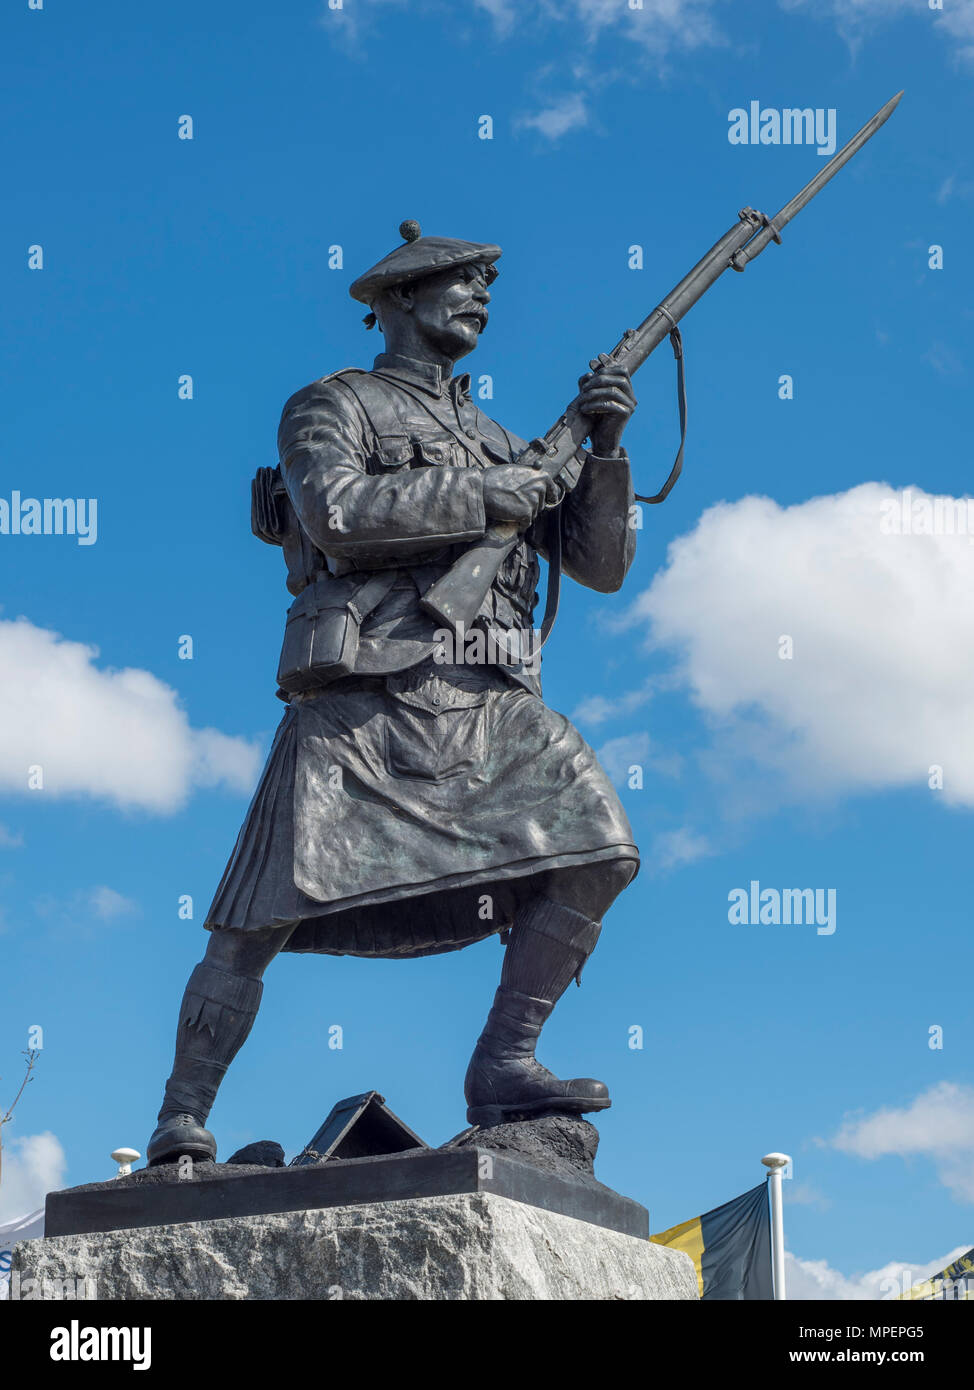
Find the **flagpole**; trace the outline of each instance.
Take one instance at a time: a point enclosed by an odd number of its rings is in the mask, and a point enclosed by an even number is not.
[[[786,1300],[786,1285],[783,1225],[782,1178],[783,1169],[792,1161],[787,1154],[774,1152],[764,1156],[761,1161],[769,1170],[773,1258],[774,1300]]]

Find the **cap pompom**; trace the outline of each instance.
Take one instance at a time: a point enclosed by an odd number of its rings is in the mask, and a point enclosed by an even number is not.
[[[421,237],[421,228],[418,222],[410,219],[402,222],[399,227],[399,232],[405,242],[410,243],[415,241]]]

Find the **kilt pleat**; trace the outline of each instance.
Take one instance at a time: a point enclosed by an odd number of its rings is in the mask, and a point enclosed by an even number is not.
[[[474,676],[452,670],[331,687],[320,695],[295,702],[287,710],[205,924],[210,930],[288,928],[284,950],[397,958],[452,951],[502,930],[551,870],[622,857],[639,862],[628,819],[595,754],[570,723],[534,694],[494,671]]]

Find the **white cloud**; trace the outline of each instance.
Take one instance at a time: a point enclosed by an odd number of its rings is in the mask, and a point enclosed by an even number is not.
[[[821,1193],[813,1184],[790,1181],[785,1189],[787,1204],[792,1205],[808,1205],[822,1211],[827,1210],[832,1204],[830,1198]]]
[[[4,1141],[0,1182],[0,1224],[5,1224],[24,1216],[42,1207],[47,1193],[64,1186],[67,1163],[66,1156],[56,1136],[50,1131]],[[9,1135],[9,1126],[4,1126],[4,1133]]]
[[[658,870],[664,871],[692,863],[712,853],[712,849],[708,840],[688,827],[682,827],[659,834],[654,841],[649,857],[650,866]]]
[[[519,3],[515,0],[475,0],[475,6],[489,16],[498,35],[504,37],[520,27],[541,23],[559,24],[579,32],[584,42],[592,43],[605,32],[617,32],[659,58],[676,49],[688,50],[724,41],[714,18],[718,0],[642,0],[641,8],[632,10],[624,0],[542,0],[538,3]],[[321,16],[321,26],[339,34],[350,30],[359,31],[368,17],[390,4],[409,5],[413,12],[436,14],[449,10],[446,0],[348,0],[341,10],[336,10],[323,0]]]
[[[491,16],[498,34],[506,34],[513,26],[518,16],[518,10],[515,0],[475,0],[476,7],[483,10]]]
[[[946,9],[936,18],[935,25],[957,43],[958,55],[965,61],[974,61],[974,0],[947,0]]]
[[[863,43],[886,20],[914,16],[932,24],[935,30],[955,43],[958,56],[965,60],[974,60],[974,0],[946,0],[943,11],[931,10],[927,0],[826,0],[778,0],[785,11],[808,10],[817,16],[833,19],[841,36],[853,52],[857,52]]]
[[[843,493],[784,508],[768,498],[752,496],[706,510],[693,531],[671,543],[664,568],[628,612],[629,623],[645,623],[651,647],[673,650],[678,672],[713,730],[712,761],[734,760],[721,774],[745,788],[755,768],[765,806],[786,795],[855,793],[905,786],[928,789],[932,766],[943,768],[943,790],[929,792],[957,805],[974,806],[974,726],[970,718],[974,624],[974,535],[888,535],[890,520],[905,505],[913,518],[936,516],[933,499],[916,489],[898,493],[883,483],[867,483]],[[779,659],[781,637],[793,641],[793,660]]]
[[[932,17],[926,0],[780,0],[780,7],[787,12],[813,9],[816,15],[833,19],[843,37],[849,40],[869,29],[878,22],[912,13],[918,15],[922,12],[928,16]]]
[[[935,195],[935,200],[939,205],[943,205],[956,198],[969,199],[974,191],[974,182],[966,179],[960,179],[953,173],[943,179]]]
[[[122,916],[131,915],[139,910],[136,902],[108,886],[102,885],[91,890],[87,897],[90,908],[94,915],[104,921],[110,921]]]
[[[575,20],[584,26],[589,36],[593,38],[606,29],[616,30],[657,57],[662,57],[674,50],[688,50],[723,43],[723,37],[714,17],[716,7],[715,0],[644,0],[640,9],[632,10],[621,0],[575,0],[569,7]]]
[[[948,1147],[974,1149],[974,1089],[947,1082],[941,1082],[903,1108],[884,1108],[865,1118],[847,1120],[833,1142],[835,1147],[868,1159],[873,1159],[893,1153],[901,1155],[936,1152]]]
[[[951,377],[961,375],[964,371],[963,363],[956,353],[946,344],[940,340],[934,340],[923,356],[923,360],[933,367],[940,375]]]
[[[846,1276],[823,1260],[805,1260],[786,1251],[786,1271],[788,1300],[867,1300],[892,1299],[905,1292],[913,1285],[938,1273],[969,1250],[970,1246],[962,1245],[949,1252],[925,1263],[915,1264],[893,1261],[879,1269]]]
[[[607,697],[599,695],[584,698],[571,714],[572,721],[594,725],[627,715],[651,700],[657,682],[650,680],[638,689]]]
[[[373,20],[378,19],[384,9],[391,6],[402,8],[411,0],[347,0],[337,9],[326,0],[322,0],[319,23],[332,39],[356,56],[362,56],[359,43],[372,26]]]
[[[589,122],[589,111],[587,103],[581,93],[573,93],[531,115],[525,115],[518,118],[515,123],[515,128],[523,128],[534,129],[549,139],[556,140],[571,130],[585,127]]]
[[[871,1115],[848,1118],[830,1142],[836,1149],[869,1160],[890,1156],[930,1158],[935,1162],[939,1179],[957,1200],[974,1204],[974,1088],[949,1082],[941,1082],[902,1107],[884,1107]]]
[[[642,61],[663,72],[670,56],[728,42],[715,20],[719,0],[641,0],[641,8],[633,9],[622,0],[474,0],[474,11],[481,11],[498,41],[511,41],[544,33],[560,51],[558,84],[563,91],[570,77],[581,90],[567,96],[556,96],[538,109],[515,120],[515,128],[533,128],[550,140],[591,124],[590,96],[621,78],[630,80],[633,60]],[[382,20],[392,6],[404,10],[417,24],[427,18],[446,26],[456,26],[457,8],[447,0],[345,0],[341,10],[322,0],[319,24],[335,44],[356,58],[365,59],[369,41],[382,39]],[[626,48],[625,58],[611,63],[603,51],[593,52],[603,39],[618,38]],[[470,37],[466,25],[462,31],[464,39]],[[591,57],[591,71],[584,69]]]
[[[32,906],[37,917],[52,924],[57,932],[69,934],[72,938],[97,939],[101,924],[109,923],[113,924],[140,914],[141,910],[139,903],[107,885],[99,885],[92,888],[78,889],[69,895],[59,896],[43,893],[34,898]]]
[[[28,767],[38,765],[43,769],[43,791],[29,794],[51,796],[89,796],[122,806],[166,814],[181,808],[193,788],[223,784],[237,791],[249,791],[257,774],[260,753],[255,745],[209,728],[193,729],[178,703],[178,693],[147,671],[138,669],[109,670],[96,666],[97,650],[21,620],[0,622],[0,789],[28,794]]]
[[[678,753],[666,753],[656,750],[647,732],[636,732],[608,740],[596,750],[598,758],[613,782],[619,785],[627,783],[633,766],[641,767],[644,778],[650,773],[673,779],[681,778],[684,768],[683,758]]]
[[[616,36],[638,48],[653,64],[662,68],[673,54],[726,45],[729,40],[718,22],[718,0],[642,0],[641,9],[631,9],[625,0],[544,0],[521,5],[514,0],[474,0],[475,7],[487,15],[498,38],[515,36],[527,26],[556,25],[578,32],[578,52],[590,49],[605,36]],[[953,45],[958,59],[974,62],[974,0],[946,0],[943,11],[931,11],[927,0],[779,0],[779,7],[787,13],[803,12],[831,21],[853,54],[887,21],[912,17],[924,21]],[[407,7],[413,13],[453,17],[446,0],[347,0],[341,9],[334,9],[323,0],[320,25],[340,43],[357,50],[361,39],[378,23],[388,6]]]
[[[613,782],[618,783],[625,782],[629,775],[629,768],[634,765],[645,767],[650,755],[650,740],[648,734],[643,732],[616,738],[608,741],[597,750],[597,757]]]

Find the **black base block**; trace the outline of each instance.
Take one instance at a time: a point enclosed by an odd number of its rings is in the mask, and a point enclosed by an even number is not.
[[[129,1177],[53,1192],[47,1196],[45,1235],[58,1236],[415,1198],[487,1192],[637,1237],[648,1238],[648,1212],[640,1204],[594,1182],[575,1181],[487,1149],[472,1145],[450,1150],[417,1150],[374,1157],[329,1161],[304,1167],[260,1168],[215,1164],[196,1164],[191,1178],[179,1179],[176,1166],[140,1170]]]

